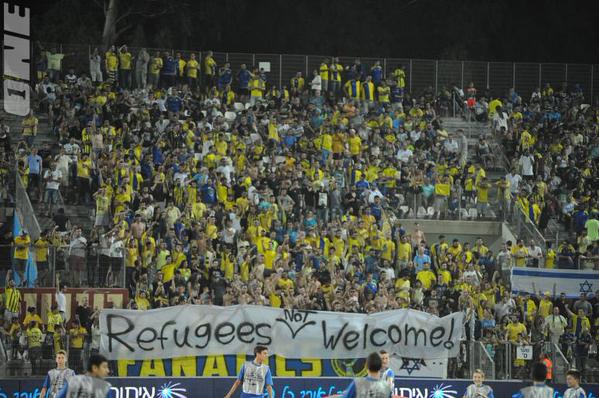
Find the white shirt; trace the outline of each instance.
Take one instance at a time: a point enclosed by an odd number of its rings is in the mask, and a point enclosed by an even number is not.
[[[529,252],[529,254],[532,258],[541,259],[542,257],[542,249],[538,246],[533,246],[528,248]]]
[[[532,155],[522,155],[520,158],[519,163],[522,168],[522,174],[525,176],[531,176],[534,174],[533,171],[534,159]]]
[[[511,174],[511,173],[506,175],[506,178],[509,180],[510,184],[510,189],[511,193],[517,193],[519,184],[522,180],[522,177],[518,174]]]
[[[447,152],[453,153],[457,153],[459,148],[458,143],[455,139],[449,139],[444,142],[444,146]]]
[[[411,157],[412,157],[413,153],[411,150],[407,149],[399,149],[396,156],[398,160],[403,161],[401,162],[407,163]]]
[[[67,313],[66,312],[66,299],[65,295],[61,292],[59,290],[56,294],[55,292],[55,297],[59,312]]]
[[[62,178],[62,173],[60,170],[56,169],[57,170],[46,170],[44,174],[44,179],[48,180],[47,181],[46,186],[47,189],[55,190],[58,190],[60,185],[60,181]]]
[[[321,90],[322,88],[322,80],[320,76],[318,75],[317,75],[312,79],[311,84],[311,89],[314,90]]]

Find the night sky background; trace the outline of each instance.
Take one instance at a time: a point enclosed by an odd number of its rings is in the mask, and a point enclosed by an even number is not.
[[[546,0],[542,1],[466,0],[462,1],[416,0],[373,1],[369,0],[272,1],[250,0],[182,0],[174,1],[152,0],[116,0],[119,15],[124,15],[116,27],[122,31],[115,44],[192,50],[329,55],[495,61],[599,63],[599,1]],[[32,34],[34,40],[68,43],[102,43],[102,30],[105,18],[101,0],[48,0],[18,2],[32,7]]]

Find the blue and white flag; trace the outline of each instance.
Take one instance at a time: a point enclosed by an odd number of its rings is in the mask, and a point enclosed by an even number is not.
[[[512,292],[516,294],[530,294],[549,291],[553,293],[554,284],[556,293],[557,294],[565,293],[568,298],[577,298],[582,293],[590,294],[599,290],[599,271],[593,271],[529,268],[513,267],[511,273],[511,280]],[[533,283],[535,291],[533,291]]]

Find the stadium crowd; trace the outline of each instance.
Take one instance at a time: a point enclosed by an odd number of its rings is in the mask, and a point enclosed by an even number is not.
[[[598,269],[597,171],[599,110],[585,103],[580,87],[554,89],[548,85],[524,99],[512,90],[503,97],[478,94],[474,86],[410,93],[406,89],[406,70],[400,66],[386,77],[379,62],[368,68],[357,59],[353,65],[341,65],[337,59],[324,59],[311,78],[298,74],[279,88],[262,69],[244,66],[234,72],[228,63],[219,66],[209,52],[202,60],[140,50],[135,56],[124,46],[90,54],[89,70],[61,72],[62,54],[48,50],[37,65],[42,78],[37,88],[41,113],[47,113],[57,143],[37,148],[32,144],[40,122],[33,112],[22,121],[22,142],[3,134],[6,157],[14,148],[20,173],[33,201],[39,201],[55,225],[33,243],[27,233],[11,238],[15,247],[13,267],[22,282],[28,256],[35,256],[41,285],[53,282],[48,265],[48,248],[63,249],[69,264],[57,286],[57,297],[66,286],[127,286],[131,299],[126,307],[139,310],[190,303],[224,305],[241,304],[351,312],[372,312],[409,307],[442,316],[455,311],[466,312],[466,338],[483,340],[492,356],[503,341],[534,344],[537,357],[545,351],[545,342],[556,343],[575,356],[579,370],[588,356],[596,355],[599,320],[599,291],[571,302],[558,290],[513,298],[509,288],[510,267],[576,267]],[[402,225],[402,219],[417,215],[440,219],[453,218],[463,209],[476,208],[475,218],[492,217],[494,208],[505,219],[518,212],[544,232],[552,219],[564,224],[570,235],[556,248],[529,241],[507,242],[494,254],[480,237],[473,242],[426,237],[419,225]],[[43,330],[55,351],[64,348],[63,336],[70,335],[71,349],[82,349],[85,338],[97,350],[95,319],[85,302],[72,319],[66,319],[57,302],[43,322],[37,309],[20,314],[21,295],[9,272],[4,302],[4,332],[16,347],[29,346],[29,357],[39,357]],[[455,95],[461,108],[481,121],[490,120],[492,139],[481,137],[472,154],[464,132],[447,133],[438,114],[446,114]],[[69,222],[69,215],[56,206],[59,194],[67,204],[96,205],[91,232]],[[511,172],[494,182],[487,179],[487,169],[500,161],[492,147],[493,138],[503,141]],[[85,258],[92,247],[99,254],[98,266]],[[524,367],[524,361],[516,359],[515,366]]]

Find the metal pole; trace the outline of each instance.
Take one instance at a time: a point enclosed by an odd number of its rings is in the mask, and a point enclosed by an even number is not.
[[[387,73],[387,61],[385,57],[383,60],[383,74],[386,79]]]
[[[464,84],[464,61],[462,61],[461,64],[461,88],[463,89],[465,85]]]
[[[568,65],[566,62],[565,67],[565,82],[568,83]]]
[[[591,106],[593,103],[593,99],[594,89],[593,84],[594,86],[594,65],[590,65],[591,69],[590,86],[590,100]]]
[[[413,64],[412,59],[410,59],[409,66],[409,86],[410,94],[412,91],[412,68]]]
[[[512,88],[516,89],[515,78],[516,80],[516,63],[513,63],[512,78]]]
[[[229,52],[225,53],[225,62],[229,62],[229,53],[227,53]]]
[[[53,246],[51,252],[52,256],[52,260],[51,264],[52,268],[51,272],[52,276],[51,286],[54,287],[56,287],[56,248],[54,247]]]
[[[256,66],[256,58],[255,54],[252,54],[252,67],[255,68]]]
[[[489,89],[490,89],[490,64],[491,63],[487,62],[486,75],[486,88]]]
[[[543,64],[539,63],[539,88],[542,89],[542,65]]]
[[[437,96],[438,88],[438,60],[436,60],[435,63],[435,96]]]
[[[309,77],[309,59],[307,55],[306,54],[305,61],[305,79],[307,80]]]
[[[282,54],[280,54],[279,57],[279,88],[281,91],[282,87]]]

